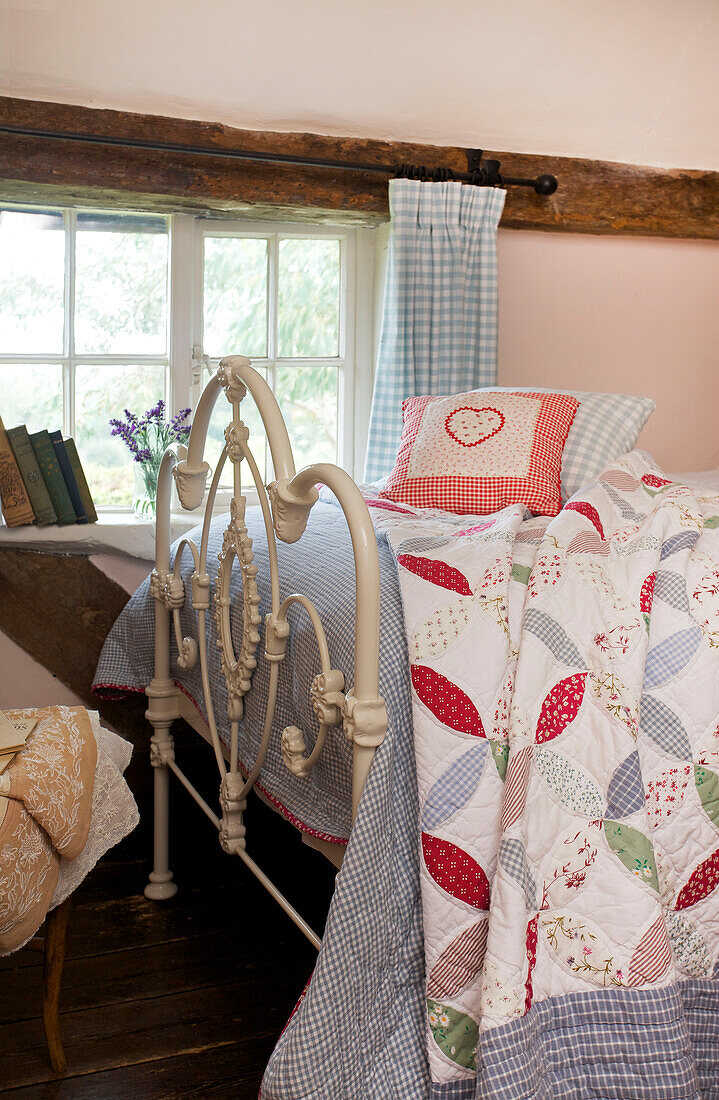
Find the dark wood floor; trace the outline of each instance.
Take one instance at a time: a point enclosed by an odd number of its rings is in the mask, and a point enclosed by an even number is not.
[[[146,881],[149,813],[140,829],[95,869],[74,897],[61,1002],[63,1038],[69,1063],[66,1077],[54,1079],[45,1050],[41,1016],[41,954],[26,949],[0,962],[0,1095],[12,1100],[159,1097],[256,1098],[265,1063],[312,969],[317,953],[236,858],[222,854],[211,826],[182,790],[174,792],[174,818],[178,822],[173,861],[180,892],[169,903],[151,903],[141,894]],[[333,868],[303,845],[294,831],[254,800],[248,815],[248,847],[320,933],[333,887]]]

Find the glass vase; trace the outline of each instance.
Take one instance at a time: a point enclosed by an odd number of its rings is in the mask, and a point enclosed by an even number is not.
[[[133,511],[135,516],[141,519],[147,519],[154,520],[156,512],[156,496],[158,471],[154,463],[136,463],[134,469]]]

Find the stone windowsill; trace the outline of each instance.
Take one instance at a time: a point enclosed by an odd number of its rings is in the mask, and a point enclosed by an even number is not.
[[[12,546],[27,549],[38,549],[69,553],[92,554],[103,551],[111,551],[150,561],[154,560],[155,550],[155,521],[148,519],[139,519],[129,512],[99,512],[98,521],[93,524],[39,527],[32,525],[10,528],[0,525],[0,547]],[[202,512],[172,514],[172,540],[179,537],[202,521]]]

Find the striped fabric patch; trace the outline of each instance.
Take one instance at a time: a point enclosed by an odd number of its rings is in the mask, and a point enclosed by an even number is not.
[[[669,967],[672,957],[671,947],[663,915],[660,914],[641,939],[631,959],[628,974],[628,983],[630,987],[635,987],[659,980]]]
[[[489,920],[485,918],[469,926],[444,949],[432,968],[427,985],[427,997],[432,998],[454,997],[474,979],[483,965],[488,936]]]
[[[581,532],[573,537],[567,549],[568,553],[596,553],[604,556],[608,556],[610,552],[610,547],[608,543],[602,539],[595,530]]]
[[[524,811],[530,769],[532,760],[533,746],[526,746],[518,752],[513,754],[509,762],[505,786],[501,820],[501,831],[505,832],[520,818]]]

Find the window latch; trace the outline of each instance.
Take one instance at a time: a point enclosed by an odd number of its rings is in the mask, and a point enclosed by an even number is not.
[[[204,380],[203,375],[204,371],[210,372],[210,365],[209,356],[203,353],[202,345],[194,345],[192,351],[191,382],[191,386],[201,386]]]

